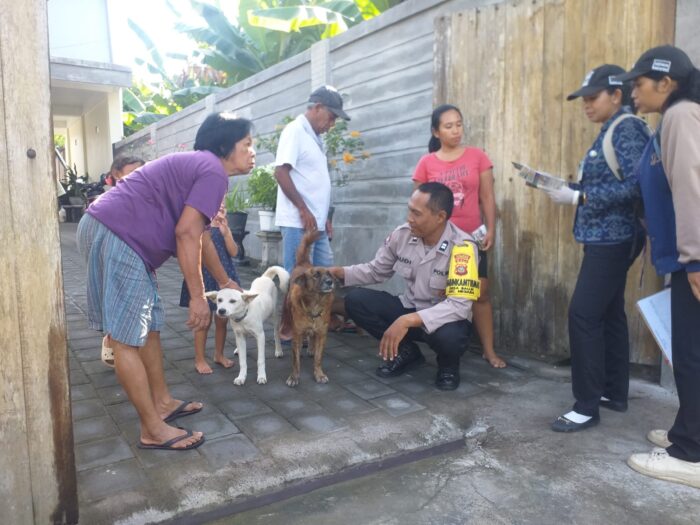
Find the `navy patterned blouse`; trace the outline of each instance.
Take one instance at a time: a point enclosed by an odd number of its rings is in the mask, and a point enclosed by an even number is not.
[[[636,170],[643,151],[649,139],[649,133],[646,124],[638,119],[628,118],[620,122],[613,131],[612,142],[622,174],[622,181],[617,178],[607,164],[603,152],[603,140],[605,133],[615,119],[623,113],[630,113],[629,107],[623,107],[603,125],[599,134],[582,161],[581,179],[577,184],[571,184],[572,189],[581,190],[586,194],[586,203],[577,207],[573,230],[574,236],[577,242],[588,244],[614,244],[632,240],[642,228],[637,217],[641,215],[641,196],[636,174]]]

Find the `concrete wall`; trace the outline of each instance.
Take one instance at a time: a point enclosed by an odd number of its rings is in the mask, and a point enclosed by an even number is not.
[[[676,15],[676,45],[686,51],[697,67],[700,67],[700,40],[697,36],[697,29],[700,25],[700,2],[697,0],[677,0]]]
[[[217,111],[230,110],[254,121],[257,135],[269,134],[285,115],[295,115],[303,111],[309,92],[323,81],[334,84],[343,94],[351,118],[350,129],[360,131],[372,158],[358,165],[347,186],[334,188],[335,221],[336,229],[333,245],[337,263],[350,263],[370,259],[387,234],[405,219],[405,206],[411,187],[410,177],[416,162],[427,147],[432,97],[433,18],[439,14],[495,2],[482,0],[460,1],[410,0],[384,14],[248,79],[206,101],[202,101],[115,145],[115,154],[137,154],[151,159],[183,148],[191,148],[197,128],[207,113],[207,106]],[[251,257],[260,258],[261,248],[254,234],[258,229],[258,217],[253,213],[249,216],[247,229],[252,232],[245,240],[246,251]],[[271,154],[260,152],[258,164],[271,162]]]
[[[408,0],[378,17],[353,28],[329,41],[260,73],[145,130],[115,145],[115,151],[153,158],[192,145],[197,127],[210,108],[233,111],[254,120],[257,134],[269,134],[284,115],[293,115],[302,111],[309,92],[324,76],[342,92],[351,118],[350,129],[359,130],[372,157],[357,168],[348,185],[334,188],[335,222],[336,233],[332,243],[337,262],[342,264],[369,260],[388,233],[404,220],[406,202],[411,190],[411,174],[419,157],[426,152],[429,135],[429,118],[433,104],[434,18],[443,14],[500,2],[492,0]],[[696,63],[700,63],[700,44],[691,36],[700,12],[695,0],[679,0],[677,41],[694,50]],[[252,233],[245,241],[246,251],[253,257],[260,258],[260,244]],[[248,230],[257,231],[257,217],[250,215]],[[269,154],[261,154],[258,160],[261,164],[273,159]],[[327,63],[320,63],[324,55],[320,46],[328,48]],[[388,288],[395,289],[398,285],[391,283]]]
[[[106,0],[51,0],[47,2],[49,18],[49,43],[51,56],[77,59],[108,63],[112,61],[110,38]]]
[[[335,38],[330,41],[330,60],[332,81],[345,96],[349,113],[352,118],[351,127],[361,132],[367,148],[372,155],[360,172],[353,175],[350,184],[336,189],[334,197],[336,234],[333,241],[337,262],[347,264],[370,259],[390,231],[405,220],[406,204],[412,188],[411,175],[420,156],[426,153],[430,132],[430,116],[433,106],[434,18],[442,14],[497,2],[485,0],[437,2],[424,0],[407,2]],[[394,279],[388,287],[394,291],[401,286],[399,279]]]

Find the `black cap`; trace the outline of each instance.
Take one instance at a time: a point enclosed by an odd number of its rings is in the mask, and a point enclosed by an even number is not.
[[[681,79],[685,78],[695,69],[692,62],[685,52],[678,48],[670,45],[663,45],[648,50],[642,54],[630,71],[619,76],[618,79],[622,81],[632,80],[652,72],[657,72],[666,74],[673,79]]]
[[[588,72],[583,81],[580,89],[568,95],[567,100],[572,100],[576,98],[594,95],[609,88],[622,88],[623,82],[616,77],[624,72],[624,69],[620,66],[608,64],[604,64]]]
[[[309,98],[309,103],[320,103],[326,107],[337,117],[339,117],[347,121],[351,120],[349,116],[343,111],[343,101],[341,96],[335,88],[329,85],[325,85],[318,88],[312,92]]]

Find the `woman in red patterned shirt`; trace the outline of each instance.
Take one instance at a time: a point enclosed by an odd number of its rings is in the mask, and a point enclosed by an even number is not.
[[[429,143],[429,153],[420,159],[413,174],[414,188],[425,182],[440,182],[449,187],[454,195],[454,209],[450,220],[459,228],[468,233],[472,233],[484,223],[488,230],[479,250],[479,274],[481,285],[481,297],[473,306],[473,323],[481,341],[484,352],[483,356],[494,368],[503,368],[507,363],[494,352],[493,313],[489,295],[486,252],[493,246],[496,216],[496,209],[493,186],[494,182],[491,161],[481,149],[463,145],[462,141],[464,137],[463,118],[459,109],[452,105],[441,105],[433,111],[431,119],[432,136]]]

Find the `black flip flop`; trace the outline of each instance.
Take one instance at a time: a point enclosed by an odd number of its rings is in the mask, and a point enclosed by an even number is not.
[[[173,445],[192,436],[193,432],[187,429],[182,429],[186,431],[186,435],[178,436],[166,442],[159,444],[145,444],[141,441],[137,444],[138,448],[143,449],[167,450],[178,451],[195,449],[204,443],[205,439],[204,435],[196,442],[184,447],[173,447]]]
[[[203,407],[201,407],[191,410],[185,410],[185,407],[189,404],[194,402],[192,401],[184,401],[162,421],[168,423],[178,418],[188,416],[197,413],[201,411]]]

